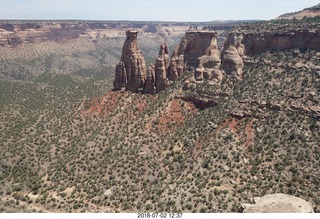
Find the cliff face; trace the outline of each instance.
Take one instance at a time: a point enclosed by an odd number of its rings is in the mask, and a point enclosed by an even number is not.
[[[243,60],[242,58],[244,54],[244,46],[242,42],[243,40],[243,35],[241,34],[232,34],[234,35],[230,35],[225,43],[224,48],[222,52],[222,64],[224,69],[227,74],[232,74],[239,78],[243,77],[242,76],[242,70],[244,66],[243,64]]]
[[[272,51],[296,49],[305,50],[320,50],[320,29],[297,28],[293,30],[288,29],[267,31],[252,31],[234,32],[230,33],[224,45],[221,55],[217,45],[216,32],[209,30],[202,30],[192,29],[187,32],[173,52],[170,61],[168,47],[164,42],[160,47],[159,55],[154,65],[150,66],[147,76],[143,57],[137,46],[137,32],[127,31],[127,39],[123,47],[121,61],[116,69],[116,76],[114,84],[114,88],[118,90],[124,87],[128,90],[136,91],[142,87],[146,93],[152,93],[159,92],[173,83],[187,70],[193,71],[193,76],[185,81],[183,88],[189,90],[197,87],[198,84],[203,84],[206,80],[209,85],[220,85],[225,75],[230,75],[241,81],[243,75],[243,69],[246,57],[262,53],[266,51]],[[148,83],[146,85],[146,78]]]
[[[320,51],[320,30],[300,29],[298,30],[288,30],[281,32],[275,32],[247,33],[235,32],[231,33],[225,43],[224,48],[222,52],[222,62],[223,68],[227,74],[231,75],[234,74],[239,78],[242,78],[243,57],[258,54],[267,51],[271,51],[286,50],[295,49],[306,50],[310,49]]]
[[[141,51],[137,48],[137,36],[138,32],[130,30],[125,33],[127,37],[123,46],[122,52],[121,59],[120,63],[116,67],[116,74],[114,82],[114,89],[119,90],[124,87],[126,90],[135,91],[135,92],[144,87],[146,78],[146,70],[145,61]]]
[[[172,23],[169,25],[165,23],[161,22],[155,24],[151,24],[147,22],[105,21],[60,21],[0,21],[0,46],[4,46],[8,47],[15,46],[26,43],[57,42],[66,42],[64,41],[80,38],[86,38],[93,39],[105,37],[110,38],[115,38],[122,37],[125,30],[132,29],[136,29],[146,33],[155,35],[160,38],[170,38],[174,36],[182,36],[190,25],[187,23]],[[228,26],[224,27],[228,29]]]
[[[249,55],[257,54],[269,50],[287,50],[297,48],[303,50],[311,49],[314,50],[320,50],[320,30],[316,30],[314,31],[306,29],[301,30],[294,30],[285,32],[273,33],[251,33],[243,35],[242,45],[244,45],[246,54]]]
[[[167,87],[172,83],[177,80],[180,75],[187,69],[193,69],[194,75],[186,84],[185,88],[189,88],[196,85],[196,83],[203,83],[204,80],[211,80],[217,82],[222,81],[222,72],[219,70],[221,61],[216,39],[216,35],[215,31],[205,30],[200,31],[196,30],[191,30],[183,37],[178,47],[177,46],[173,52],[170,61],[168,47],[166,43],[161,44],[159,54],[154,65],[150,65],[147,74],[146,73],[144,58],[137,47],[137,31],[127,31],[127,38],[124,44],[120,63],[116,66],[116,73],[114,83],[114,89],[119,90],[124,87],[126,90],[137,91],[142,88],[145,93],[152,94],[156,92],[159,92]]]
[[[199,84],[203,84],[206,80],[210,84],[221,83],[224,73],[220,69],[221,63],[220,56],[220,52],[218,49],[216,35],[214,31],[207,31],[203,31],[191,32],[190,35],[191,35],[190,40],[184,50],[184,56],[186,60],[185,66],[194,69],[193,76],[186,80],[183,88],[186,90],[194,88]]]
[[[196,68],[199,63],[198,59],[204,56],[209,56],[215,60],[219,60],[219,51],[217,47],[216,33],[213,31],[209,31],[205,30],[201,31],[195,30],[189,30],[186,34],[182,39],[178,47],[176,47],[172,54],[170,62],[169,71],[168,77],[170,81],[174,81],[187,69],[191,67]]]
[[[0,46],[16,46],[23,43],[37,43],[50,41],[54,41],[58,42],[77,38],[85,34],[86,30],[89,30],[96,27],[84,22],[72,22],[68,23],[46,22],[24,22],[20,23],[17,22],[13,23],[0,23]]]

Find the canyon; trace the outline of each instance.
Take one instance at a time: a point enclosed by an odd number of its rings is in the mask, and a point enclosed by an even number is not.
[[[0,25],[0,173],[0,212],[206,212],[210,213],[259,212],[320,212],[319,146],[320,135],[320,60],[319,23],[317,18],[299,20],[280,20],[249,22],[191,23],[164,22],[88,21],[2,21]]]
[[[25,43],[36,43],[52,41],[57,42],[61,42],[78,38],[85,38],[94,39],[98,37],[108,37],[110,38],[123,37],[123,32],[127,29],[132,28],[136,28],[147,33],[157,33],[164,36],[171,35],[176,35],[178,36],[184,33],[188,24],[180,24],[174,23],[171,25],[160,23],[151,24],[146,22],[126,22],[116,21],[112,22],[96,21],[67,21],[63,22],[59,21],[0,21],[0,46],[16,46]]]
[[[114,81],[114,89],[119,91],[123,87],[125,90],[138,91],[138,90],[153,94],[159,92],[175,82],[184,72],[188,70],[193,72],[193,76],[185,81],[184,89],[196,88],[197,84],[203,84],[206,80],[210,85],[221,84],[224,77],[230,76],[235,77],[238,81],[242,79],[244,66],[249,57],[269,51],[280,51],[297,49],[302,51],[311,50],[320,51],[320,29],[317,27],[304,27],[292,29],[285,27],[280,30],[254,31],[249,29],[245,29],[249,27],[242,26],[241,30],[237,30],[230,33],[225,42],[221,52],[217,43],[217,32],[205,29],[201,30],[191,27],[182,38],[179,44],[173,51],[169,61],[169,55],[168,48],[166,43],[161,44],[159,55],[155,64],[150,65],[147,73],[142,52],[138,48],[137,41],[138,31],[127,30],[127,38],[123,46],[123,50],[121,60],[116,69],[116,75]],[[132,67],[129,62],[135,63]]]

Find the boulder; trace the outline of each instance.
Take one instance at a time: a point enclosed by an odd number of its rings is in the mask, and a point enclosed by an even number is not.
[[[196,79],[193,77],[189,77],[191,78],[188,78],[185,82],[183,86],[183,90],[190,90],[195,89],[197,85],[196,84]]]
[[[241,206],[240,211],[244,213],[313,213],[313,208],[312,204],[300,198],[294,196],[278,193],[279,194],[275,194],[267,195],[262,197],[258,197],[254,198],[254,204],[241,204]]]

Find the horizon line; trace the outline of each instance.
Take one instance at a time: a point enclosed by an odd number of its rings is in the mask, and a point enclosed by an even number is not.
[[[265,21],[269,21],[271,20],[263,19],[238,19],[222,20],[202,21],[175,21],[155,20],[129,20],[123,19],[118,20],[114,19],[106,20],[108,19],[65,19],[61,18],[57,19],[42,19],[44,18],[36,19],[4,19],[0,18],[0,22],[3,21],[44,21],[42,22],[51,21],[81,21],[100,22],[139,22],[143,23],[147,22],[162,23],[212,23],[217,22],[215,23],[240,22],[250,22]]]

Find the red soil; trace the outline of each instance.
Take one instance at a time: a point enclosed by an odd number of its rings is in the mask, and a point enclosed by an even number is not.
[[[238,135],[239,129],[239,122],[241,121],[235,118],[230,118],[230,117],[226,119],[225,122],[219,125],[216,132],[216,138],[218,138],[219,133],[225,128],[229,127],[230,129],[233,133]]]
[[[84,109],[82,113],[84,115],[107,115],[115,109],[120,98],[126,95],[124,94],[126,93],[120,92],[109,91],[104,95],[94,99],[89,103],[89,107],[88,109]]]
[[[253,119],[251,120],[247,123],[245,128],[246,140],[245,144],[242,146],[246,149],[252,145],[253,144],[254,136],[253,124],[254,120]]]
[[[216,135],[216,139],[222,130],[228,127],[229,127],[232,133],[236,135],[236,140],[240,141],[239,140],[243,132],[240,130],[239,126],[240,120],[239,120],[235,118],[230,118],[230,117],[226,119],[224,123],[220,124],[221,125],[217,128]],[[244,149],[248,149],[253,143],[254,139],[254,134],[253,125],[254,119],[252,119],[246,124],[244,132],[246,140],[244,144],[242,145]]]
[[[158,125],[159,129],[166,132],[166,131],[170,131],[176,127],[181,125],[184,121],[185,118],[184,117],[182,113],[182,110],[179,101],[180,100],[174,99],[169,104],[169,105],[166,113],[167,114],[159,118],[159,123]]]

